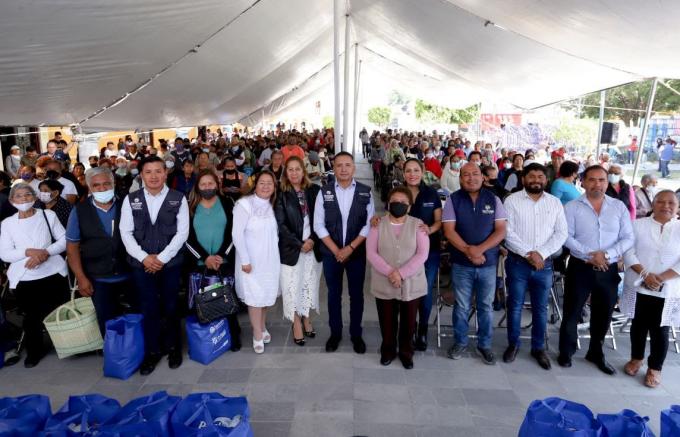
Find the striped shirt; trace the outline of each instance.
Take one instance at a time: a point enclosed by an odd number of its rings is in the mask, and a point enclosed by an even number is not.
[[[544,260],[559,251],[566,240],[568,232],[567,223],[563,207],[559,199],[552,195],[544,192],[538,200],[531,198],[525,189],[507,196],[504,204],[508,217],[505,245],[512,252],[523,257],[527,256],[528,252],[537,251]]]

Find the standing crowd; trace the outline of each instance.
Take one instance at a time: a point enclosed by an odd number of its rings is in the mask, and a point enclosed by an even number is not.
[[[284,317],[291,322],[293,343],[301,346],[316,335],[311,319],[319,310],[319,289],[322,273],[327,287],[330,334],[325,351],[335,352],[343,340],[342,286],[346,275],[349,298],[349,338],[356,354],[367,352],[362,333],[366,271],[370,265],[369,289],[375,300],[382,337],[380,363],[386,366],[398,357],[404,368],[412,369],[415,350],[426,351],[435,286],[440,268],[449,269],[453,290],[453,343],[446,354],[455,361],[465,355],[470,345],[469,322],[474,312],[477,322],[475,351],[486,365],[496,364],[492,343],[493,309],[507,305],[507,346],[501,359],[510,364],[519,353],[522,311],[527,293],[531,302],[532,320],[530,354],[546,371],[553,366],[545,348],[548,302],[556,271],[566,275],[557,364],[571,367],[584,306],[590,303],[590,341],[586,359],[608,375],[617,372],[605,359],[602,345],[616,307],[631,318],[631,359],[623,370],[632,377],[642,368],[647,335],[652,339],[644,383],[656,388],[668,346],[668,327],[680,325],[680,260],[678,198],[671,190],[655,190],[656,178],[646,174],[637,188],[626,182],[620,165],[577,161],[563,149],[514,151],[479,142],[473,144],[455,132],[445,135],[396,131],[360,133],[363,154],[373,166],[375,189],[356,180],[354,155],[334,150],[332,129],[312,132],[280,129],[257,135],[209,133],[194,141],[178,138],[157,148],[134,143],[131,138],[107,146],[89,159],[90,169],[71,164],[60,137],[50,141],[43,156],[30,149],[17,159],[19,165],[0,177],[0,258],[8,264],[7,275],[22,310],[26,367],[36,367],[47,351],[42,338],[42,319],[68,297],[67,273],[71,270],[81,295],[92,297],[102,332],[105,322],[128,310],[143,314],[145,357],[139,372],[149,375],[167,354],[170,369],[183,364],[180,295],[189,274],[197,271],[234,277],[236,294],[248,310],[254,352],[263,353],[272,336],[267,329],[267,311],[281,295]],[[228,316],[233,351],[243,347],[238,317]],[[374,193],[385,203],[385,213],[376,213]],[[624,275],[623,293],[619,294],[620,272]]]

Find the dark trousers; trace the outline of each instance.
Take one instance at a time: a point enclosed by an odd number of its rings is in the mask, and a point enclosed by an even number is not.
[[[343,328],[342,315],[342,303],[343,273],[347,273],[348,288],[350,300],[350,335],[354,338],[362,335],[362,322],[364,303],[363,287],[365,278],[366,262],[365,257],[352,258],[344,263],[340,263],[331,255],[323,255],[323,269],[328,291],[328,302],[329,324],[332,336],[341,337]]]
[[[571,357],[577,349],[577,326],[584,306],[589,296],[591,297],[590,340],[588,355],[594,359],[599,359],[604,357],[602,346],[611,321],[611,316],[617,300],[617,289],[620,279],[616,263],[610,265],[608,271],[602,272],[594,270],[592,266],[572,256],[569,262],[565,279],[564,312],[560,330],[559,346],[560,354],[565,357]]]
[[[398,354],[403,359],[412,360],[414,353],[413,338],[416,328],[416,314],[421,302],[422,298],[415,299],[410,301],[403,301],[395,299],[388,300],[376,298],[376,303],[382,337],[381,350],[381,359],[387,359],[391,360],[397,357],[397,343],[399,347]]]
[[[104,282],[92,280],[94,291],[92,299],[95,309],[101,333],[105,336],[105,325],[107,321],[122,315],[121,297],[126,296],[130,304],[135,308],[137,307],[130,300],[132,297],[130,292],[132,284],[127,280],[115,282]]]
[[[182,266],[178,265],[171,267],[165,267],[157,273],[146,273],[143,268],[133,267],[132,274],[137,288],[137,298],[143,318],[143,323],[146,354],[158,354],[166,352],[170,349],[181,349],[181,336],[180,317],[178,309],[178,299]]]
[[[29,357],[38,356],[44,352],[43,343],[43,320],[49,313],[69,299],[69,287],[67,278],[59,274],[55,274],[45,278],[29,281],[20,281],[16,288],[16,294],[19,307],[24,314],[23,325],[24,335],[24,343]]]
[[[669,326],[660,326],[665,299],[657,297],[641,294],[637,294],[636,298],[635,313],[632,321],[630,333],[631,343],[631,359],[643,360],[645,353],[647,335],[649,334],[650,340],[650,354],[648,360],[648,368],[655,370],[661,371],[666,357],[669,345]]]

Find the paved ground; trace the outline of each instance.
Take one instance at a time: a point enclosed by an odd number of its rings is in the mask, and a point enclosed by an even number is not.
[[[270,329],[273,339],[263,355],[255,355],[247,344],[250,333],[246,317],[242,318],[244,349],[236,353],[229,352],[208,366],[186,360],[179,370],[169,370],[165,361],[148,378],[135,375],[125,382],[102,377],[102,357],[88,356],[58,360],[54,353],[30,371],[20,365],[0,370],[0,397],[40,392],[49,395],[54,409],[62,405],[69,395],[95,392],[116,398],[121,402],[162,389],[181,396],[194,392],[217,391],[227,395],[246,395],[250,403],[255,436],[436,436],[516,436],[527,406],[533,399],[559,396],[586,404],[596,412],[616,412],[627,407],[650,417],[654,429],[658,432],[660,411],[674,403],[680,403],[680,356],[671,348],[663,375],[663,385],[654,391],[642,386],[642,375],[635,379],[624,375],[606,376],[583,359],[584,351],[577,353],[572,369],[563,369],[555,365],[552,371],[544,371],[535,364],[524,347],[515,363],[486,366],[474,355],[454,362],[444,356],[451,339],[445,339],[441,349],[437,349],[433,329],[430,334],[430,350],[416,355],[414,370],[404,370],[398,360],[386,368],[380,366],[377,352],[380,340],[374,301],[366,288],[365,335],[368,351],[365,355],[354,355],[347,334],[338,352],[329,354],[322,350],[329,332],[326,322],[326,288],[321,285],[322,314],[315,323],[318,336],[301,348],[292,342],[289,323],[283,321],[280,304],[272,310]],[[618,334],[618,351],[606,348],[607,358],[620,370],[629,357],[628,334]],[[505,329],[496,329],[493,349],[499,357],[506,346]],[[551,326],[551,349],[556,351],[557,329]],[[367,177],[368,165],[360,165],[360,177]],[[450,324],[450,310],[444,310],[443,319]]]

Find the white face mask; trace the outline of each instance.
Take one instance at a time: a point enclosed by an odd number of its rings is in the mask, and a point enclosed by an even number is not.
[[[617,174],[609,174],[608,179],[610,183],[615,184],[619,183],[621,179],[621,176]]]
[[[504,166],[505,169],[508,169],[512,168],[512,164],[508,162],[509,163],[505,163]]]
[[[38,192],[38,199],[42,202],[46,204],[50,202],[52,199],[52,194],[49,192]]]
[[[175,165],[174,161],[166,161],[166,168],[171,169],[173,169]]]
[[[29,202],[25,203],[18,204],[12,203],[12,204],[18,211],[25,212],[29,210],[33,207],[33,203]]]

